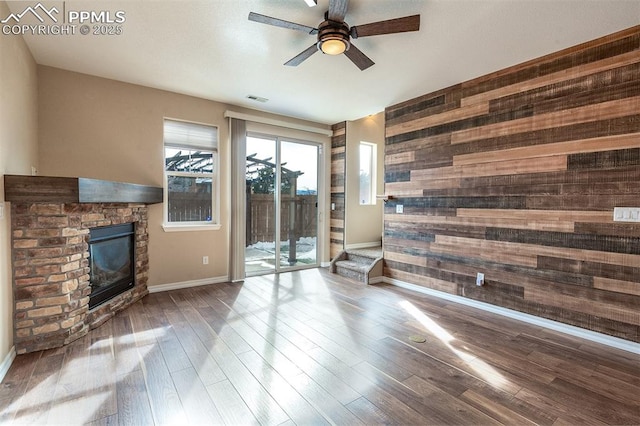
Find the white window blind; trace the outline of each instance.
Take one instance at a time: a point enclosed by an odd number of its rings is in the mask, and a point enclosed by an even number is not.
[[[193,148],[198,148],[212,150],[217,150],[218,146],[218,136],[217,127],[211,126],[165,119],[164,124],[164,141],[165,145],[176,147]]]
[[[218,194],[217,169],[218,127],[176,120],[164,119],[165,202],[165,230],[169,229],[169,225],[213,225],[218,223]]]

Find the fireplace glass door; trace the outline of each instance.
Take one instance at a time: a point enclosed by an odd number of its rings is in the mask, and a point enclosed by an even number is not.
[[[133,223],[124,224],[90,229],[89,258],[91,291],[89,305],[90,309],[126,290],[134,286],[134,267],[135,263],[134,254],[134,243],[135,229]]]

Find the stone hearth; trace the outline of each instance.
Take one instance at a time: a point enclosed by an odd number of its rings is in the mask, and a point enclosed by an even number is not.
[[[80,338],[147,294],[148,264],[148,204],[162,202],[162,188],[81,178],[41,177],[5,175],[5,200],[11,202],[12,258],[14,301],[14,345],[18,354],[59,347]],[[89,310],[90,283],[89,248],[90,228],[135,223],[135,277],[133,287]]]
[[[86,334],[89,330],[98,326],[118,312],[137,301],[147,294],[148,266],[147,241],[147,209],[146,205],[93,203],[87,204],[69,204],[11,203],[15,317],[15,331],[14,342],[17,354],[62,346]],[[89,311],[90,280],[88,262],[89,253],[88,248],[89,228],[135,222],[136,259],[134,287]]]

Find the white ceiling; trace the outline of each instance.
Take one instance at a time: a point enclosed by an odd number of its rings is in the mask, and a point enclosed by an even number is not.
[[[315,37],[301,32],[251,22],[247,18],[250,11],[314,27],[322,21],[329,0],[318,0],[317,7],[309,8],[303,0],[111,1],[65,1],[65,10],[112,11],[123,10],[126,15],[122,35],[24,36],[37,63],[79,72],[328,124],[360,118],[383,110],[387,106],[608,34],[640,24],[640,0],[351,0],[345,20],[350,26],[421,13],[421,30],[417,32],[369,37],[356,40],[354,44],[377,64],[362,72],[343,55],[334,57],[317,53],[298,67],[287,67],[282,64],[315,42]],[[33,2],[8,2],[10,10],[17,13]],[[247,95],[269,98],[266,104],[246,99]],[[41,1],[45,6],[62,5],[63,1]]]

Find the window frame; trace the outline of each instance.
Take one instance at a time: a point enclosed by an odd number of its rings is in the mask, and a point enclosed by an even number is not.
[[[358,201],[360,206],[367,206],[376,205],[377,201],[376,197],[377,185],[377,145],[374,143],[360,141],[358,147]],[[364,145],[370,149],[369,168],[369,174],[370,178],[369,187],[369,202],[363,202],[361,195],[363,190],[360,178],[360,173],[362,169],[362,148]]]
[[[164,117],[163,122],[163,143],[162,147],[163,155],[163,189],[164,193],[163,206],[163,228],[165,232],[195,231],[205,231],[218,230],[221,228],[220,219],[220,192],[219,159],[219,135],[220,131],[219,126],[213,124],[190,121]],[[211,221],[183,221],[179,222],[173,221],[169,222],[169,177],[177,177],[200,178],[211,179]],[[166,148],[198,150],[212,153],[212,173],[180,171],[169,171],[166,167]],[[196,144],[167,142],[166,133],[166,126],[167,122],[172,122],[198,126],[205,126],[214,130],[215,136],[211,148]]]

